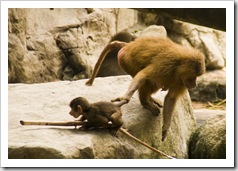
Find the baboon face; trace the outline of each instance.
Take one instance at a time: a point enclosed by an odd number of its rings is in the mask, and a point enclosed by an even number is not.
[[[76,110],[72,108],[71,109],[69,113],[69,114],[75,118],[78,118],[81,114],[82,116],[82,111],[80,106],[78,105],[76,109]]]
[[[187,76],[189,77],[185,77],[183,80],[183,82],[186,88],[191,89],[196,87],[197,85],[196,81],[197,77],[195,76]]]

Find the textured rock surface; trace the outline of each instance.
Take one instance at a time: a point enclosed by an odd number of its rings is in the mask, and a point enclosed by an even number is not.
[[[224,67],[225,67],[226,62],[226,33],[221,31],[216,30],[209,28],[199,26],[175,20],[171,21],[162,20],[162,22],[167,30],[168,34],[169,37],[176,42],[177,42],[186,46],[191,46],[201,50],[205,55],[206,57],[206,65],[207,69],[220,69]]]
[[[190,158],[195,159],[225,159],[226,157],[226,116],[225,114],[221,114],[213,117],[208,120],[205,124],[198,128],[194,134],[192,135],[190,143]]]
[[[162,158],[155,153],[135,142],[121,133],[117,133],[119,138],[112,137],[107,130],[92,130],[84,132],[74,129],[74,127],[57,127],[35,126],[21,126],[19,120],[30,121],[70,121],[74,120],[69,114],[69,101],[78,96],[85,96],[90,102],[94,102],[103,100],[108,101],[123,94],[126,90],[131,80],[130,76],[119,76],[114,77],[97,78],[93,86],[89,87],[84,85],[86,80],[74,81],[73,82],[67,81],[47,83],[35,84],[31,85],[27,84],[9,84],[9,109],[9,127],[8,146],[9,158]],[[123,106],[122,109],[123,113],[124,125],[131,134],[154,147],[168,154],[177,158],[188,158],[188,141],[191,134],[195,131],[196,127],[195,119],[191,107],[190,96],[187,94],[179,100],[173,116],[170,130],[164,142],[161,141],[162,116],[156,117],[152,116],[150,112],[142,107],[139,102],[136,93],[128,104]],[[165,93],[159,92],[154,96],[163,101]]]
[[[108,42],[112,35],[137,23],[137,11],[129,9],[95,9],[75,8],[67,9],[53,8],[35,9],[30,8],[26,9],[9,9],[9,53],[9,76],[8,74],[9,83],[31,83],[48,82],[60,80],[74,80],[88,78],[91,73],[92,68],[102,49]],[[125,16],[127,16],[127,20],[123,20]]]
[[[204,123],[213,117],[215,117],[217,115],[224,115],[226,114],[226,110],[222,110],[216,109],[218,110],[214,110],[202,108],[200,109],[196,109],[194,110],[194,114],[196,118],[197,126],[198,127],[202,126]]]
[[[139,37],[153,36],[160,37],[167,37],[167,32],[165,28],[162,26],[152,25],[148,27],[141,31]]]
[[[189,90],[191,97],[191,99],[197,101],[201,101],[205,102],[209,101],[211,102],[216,101],[220,99],[226,99],[226,70],[224,69],[220,70],[216,70],[207,72],[198,78],[197,81],[198,86],[195,88],[191,90]]]

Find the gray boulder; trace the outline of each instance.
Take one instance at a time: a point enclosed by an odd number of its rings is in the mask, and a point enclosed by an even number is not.
[[[149,36],[156,37],[154,36],[159,37],[167,37],[167,32],[165,28],[166,27],[154,25],[150,25],[152,26],[149,26],[140,32],[140,36],[138,37],[151,37]]]
[[[74,119],[68,114],[70,110],[69,105],[70,100],[78,96],[86,97],[90,102],[103,101],[109,101],[114,98],[122,95],[127,89],[132,79],[128,76],[119,76],[113,77],[96,78],[92,87],[85,86],[86,80],[72,81],[74,82],[67,81],[37,84],[9,84],[9,102],[9,114],[8,118],[9,122],[8,145],[8,149],[9,159],[18,158],[24,159],[43,158],[65,158],[69,159],[76,158],[98,158],[103,159],[107,158],[134,159],[145,158],[149,159],[156,158],[164,158],[141,145],[126,136],[119,131],[118,138],[111,136],[106,129],[92,130],[85,132],[71,127],[35,126],[21,126],[19,120],[30,121],[73,121]],[[196,129],[196,122],[192,111],[190,98],[187,92],[178,102],[173,116],[171,125],[167,137],[163,143],[161,140],[162,114],[158,117],[153,116],[150,112],[142,107],[136,94],[132,98],[129,104],[122,106],[124,126],[133,135],[150,145],[168,154],[177,158],[188,158],[188,143],[190,136]],[[166,92],[157,92],[154,96],[163,101]]]
[[[190,95],[192,100],[199,101],[207,102],[208,101],[212,102],[217,101],[221,99],[226,99],[226,72],[225,68],[221,70],[219,70],[209,71],[197,78],[197,82],[198,86],[196,88],[189,90]]]
[[[226,116],[225,114],[221,114],[213,117],[208,120],[205,124],[198,128],[194,134],[192,135],[189,147],[189,157],[193,159],[226,159]]]
[[[217,115],[224,115],[226,114],[226,110],[216,109],[215,110],[213,109],[199,108],[201,109],[194,109],[194,114],[196,118],[197,125],[197,129],[198,128],[208,121],[210,119],[213,117],[215,117]]]

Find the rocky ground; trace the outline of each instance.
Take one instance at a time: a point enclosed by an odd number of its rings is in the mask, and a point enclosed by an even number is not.
[[[195,118],[196,116],[197,127],[198,127],[205,123],[208,119],[217,115],[224,114],[226,114],[226,105],[225,100],[221,100],[220,102],[213,104],[212,103],[198,102],[193,101],[192,104],[194,110]]]
[[[130,76],[116,76],[112,77],[97,78],[93,86],[89,87],[85,85],[85,80],[73,81],[65,81],[36,84],[9,84],[9,116],[8,130],[9,134],[8,141],[9,158],[165,158],[159,155],[128,138],[122,134],[119,134],[119,139],[115,138],[108,134],[107,130],[97,131],[80,132],[72,127],[68,128],[64,127],[24,126],[20,125],[20,120],[29,121],[71,121],[75,119],[68,114],[70,109],[68,105],[71,100],[79,95],[85,97],[91,102],[95,102],[104,100],[107,101],[121,95],[127,88],[131,80]],[[133,135],[152,146],[176,158],[188,158],[188,145],[190,136],[196,129],[196,123],[194,115],[192,112],[192,105],[188,93],[181,97],[176,106],[171,125],[170,130],[164,142],[161,141],[162,115],[158,117],[152,116],[150,112],[142,107],[138,99],[136,92],[129,104],[123,106],[122,109],[125,128]],[[153,96],[163,101],[166,92],[158,92]]]

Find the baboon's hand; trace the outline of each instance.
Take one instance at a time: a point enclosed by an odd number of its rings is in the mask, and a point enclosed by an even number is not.
[[[128,101],[127,100],[115,101],[111,100],[111,101],[114,105],[119,107],[123,106],[123,105],[128,103]]]
[[[112,103],[113,101],[115,105],[120,106],[124,105],[125,104],[129,103],[130,99],[130,97],[126,96],[122,97],[119,97],[111,100]],[[118,103],[115,103],[116,102]]]

